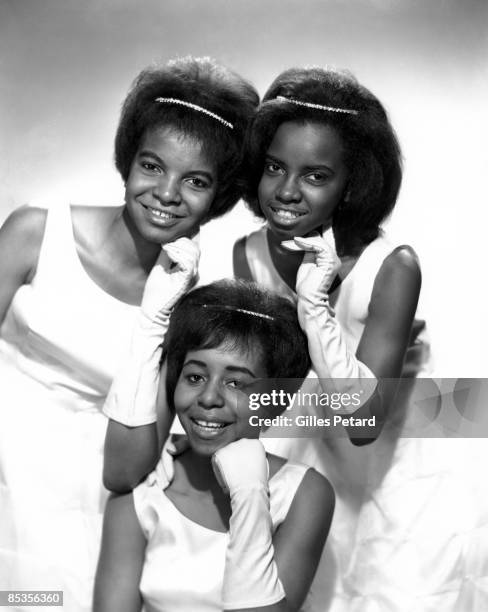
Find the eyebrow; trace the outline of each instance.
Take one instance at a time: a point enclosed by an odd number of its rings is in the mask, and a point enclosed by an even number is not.
[[[225,370],[229,372],[239,372],[247,374],[254,378],[258,377],[249,369],[245,367],[239,366],[234,366],[230,365],[225,367]],[[203,368],[207,367],[206,363],[202,361],[193,359],[187,361],[183,364],[183,368],[189,365],[196,365]]]
[[[319,164],[312,166],[304,166],[303,170],[308,172],[316,170],[326,170],[331,173],[335,173],[335,171],[329,166],[325,164]],[[285,162],[279,158],[267,153],[265,157],[265,162],[270,160],[278,163],[282,165],[287,166]]]
[[[165,161],[161,159],[157,154],[150,150],[145,150],[138,151],[137,156],[140,157],[147,157],[151,158],[163,166]],[[189,174],[198,174],[206,177],[209,181],[214,182],[215,178],[213,174],[205,170],[191,170],[186,173]]]

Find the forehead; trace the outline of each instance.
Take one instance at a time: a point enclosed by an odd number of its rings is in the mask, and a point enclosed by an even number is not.
[[[147,129],[140,141],[138,152],[144,151],[153,153],[164,160],[167,158],[182,165],[187,165],[194,169],[201,169],[210,172],[215,171],[215,165],[204,151],[202,144],[199,140],[173,127],[163,126]]]
[[[344,149],[342,140],[337,132],[333,127],[321,123],[311,122],[302,123],[290,121],[282,123],[278,128],[268,149],[268,155],[300,160],[309,163],[313,161],[315,163],[335,161],[342,161]]]
[[[261,347],[249,347],[248,351],[245,347],[231,341],[222,344],[214,348],[205,348],[188,351],[184,362],[192,360],[202,362],[209,370],[222,371],[235,368],[246,368],[259,377],[265,377],[265,371],[261,351]]]

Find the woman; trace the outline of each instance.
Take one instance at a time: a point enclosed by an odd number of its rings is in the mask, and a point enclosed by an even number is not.
[[[208,59],[185,58],[140,73],[124,103],[115,141],[115,162],[125,184],[125,203],[122,207],[24,208],[12,213],[0,231],[0,368],[4,398],[0,410],[0,487],[2,518],[0,533],[0,588],[8,590],[63,590],[65,610],[89,610],[106,492],[101,485],[102,452],[107,421],[100,411],[121,355],[127,349],[148,273],[159,259],[171,293],[165,297],[169,308],[195,273],[199,252],[193,241],[201,224],[230,210],[240,195],[241,145],[247,123],[259,99],[254,89],[240,77]]]
[[[280,611],[299,610],[308,592],[332,518],[334,495],[329,483],[315,471],[265,453],[260,441],[258,420],[282,412],[263,408],[251,413],[248,395],[261,378],[303,378],[310,367],[305,336],[299,327],[295,308],[286,299],[268,294],[251,284],[222,281],[196,289],[180,300],[172,314],[164,346],[167,357],[167,395],[186,433],[186,447],[172,459],[166,448],[156,470],[130,494],[109,499],[105,518],[103,542],[97,575],[94,608],[95,612],[132,612],[165,610],[219,611],[233,609]]]

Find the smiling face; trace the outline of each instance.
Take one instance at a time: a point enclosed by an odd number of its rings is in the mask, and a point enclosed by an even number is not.
[[[126,184],[126,208],[128,221],[147,241],[164,244],[171,242],[182,236],[192,237],[197,232],[213,201],[217,190],[217,169],[215,164],[211,163],[203,153],[201,144],[171,128],[163,127],[147,131],[134,158]]]
[[[217,348],[192,350],[187,353],[176,387],[174,397],[175,410],[195,452],[209,457],[218,449],[234,441],[244,437],[257,437],[259,429],[249,425],[249,417],[254,413],[250,412],[248,395],[244,391],[247,387],[266,375],[259,352],[255,350],[247,351],[231,346],[221,345]]]
[[[285,122],[278,127],[266,154],[264,171],[258,188],[258,197],[260,205],[272,232],[282,240],[305,235],[312,231],[331,224],[334,211],[343,198],[347,183],[348,173],[344,160],[342,141],[334,129],[320,123],[309,123]]]

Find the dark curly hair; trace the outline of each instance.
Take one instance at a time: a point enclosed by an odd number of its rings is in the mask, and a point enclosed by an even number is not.
[[[200,142],[204,153],[217,164],[218,176],[217,193],[205,221],[222,215],[228,211],[242,195],[244,183],[242,173],[242,154],[244,138],[248,124],[259,102],[259,97],[254,87],[236,73],[208,58],[185,57],[169,61],[164,65],[145,68],[136,78],[123,104],[115,140],[115,164],[124,181],[127,181],[132,163],[146,130],[163,127],[171,127]],[[198,105],[220,116],[234,126],[232,130],[210,116],[181,105],[156,103],[158,97],[174,98]]]
[[[279,126],[287,121],[324,124],[334,129],[343,141],[346,165],[349,171],[349,177],[345,192],[348,196],[340,202],[333,216],[333,227],[339,255],[354,255],[379,235],[380,225],[394,208],[401,183],[402,173],[401,152],[396,136],[383,106],[374,95],[347,72],[318,68],[294,68],[285,71],[276,78],[264,96],[263,102],[252,122],[246,138],[246,171],[248,182],[245,198],[253,212],[263,218],[257,196],[258,185],[262,177],[266,153]],[[278,96],[338,108],[355,110],[358,114],[349,114],[315,109],[276,99]]]
[[[169,407],[174,410],[173,398],[175,390],[187,353],[192,350],[215,348],[224,343],[248,351],[258,346],[269,379],[303,379],[311,367],[308,349],[307,339],[299,324],[295,305],[287,299],[258,287],[255,283],[235,280],[222,280],[195,289],[180,299],[171,315],[169,328],[163,346],[163,358],[167,359],[166,389]],[[259,317],[249,312],[264,315]]]

